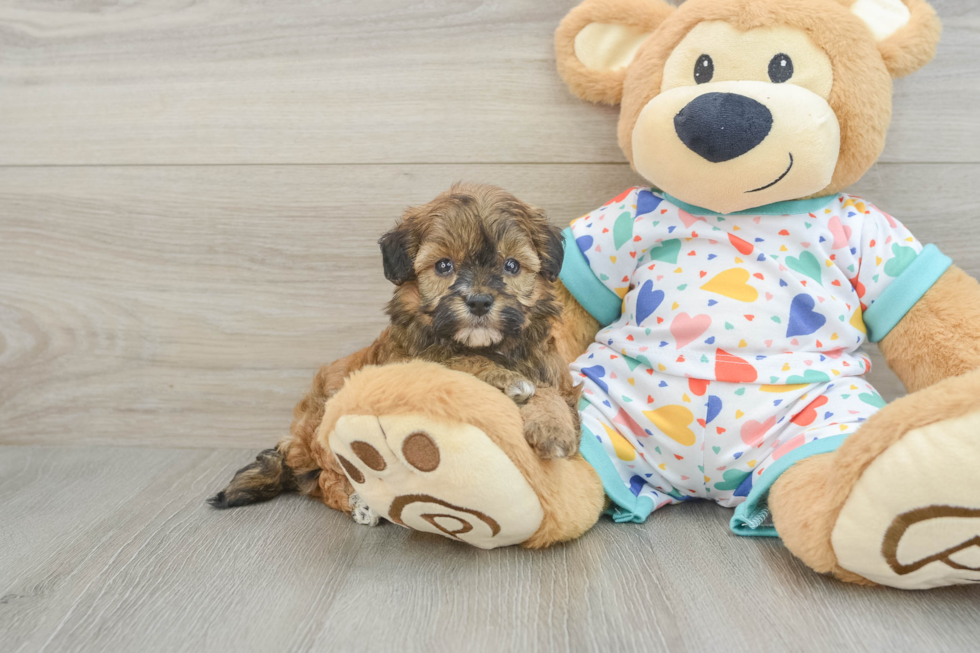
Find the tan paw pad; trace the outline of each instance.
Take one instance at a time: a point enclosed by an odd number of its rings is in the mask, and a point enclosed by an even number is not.
[[[831,542],[840,566],[877,583],[905,589],[925,589],[947,585],[980,583],[980,474],[976,471],[980,456],[980,412],[948,420],[910,431],[876,458],[868,467],[854,486],[839,515],[832,533]]]
[[[393,522],[415,530],[432,533],[483,548],[494,548],[524,542],[538,530],[544,515],[539,499],[520,471],[501,449],[481,430],[471,425],[442,423],[425,416],[409,415],[346,415],[340,418],[328,439],[329,445],[362,500],[375,512]]]

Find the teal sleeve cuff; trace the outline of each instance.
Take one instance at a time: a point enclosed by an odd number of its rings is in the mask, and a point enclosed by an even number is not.
[[[617,294],[608,288],[595,276],[585,256],[579,248],[571,229],[567,227],[563,232],[565,243],[563,263],[559,276],[564,285],[583,308],[604,326],[611,324],[618,319],[621,313],[622,301]]]
[[[837,435],[817,440],[801,446],[785,454],[767,468],[754,484],[745,501],[737,506],[730,523],[730,530],[737,535],[746,536],[778,537],[775,527],[771,523],[770,515],[767,505],[769,491],[777,479],[794,464],[808,457],[834,451],[838,449],[846,439],[847,435]]]
[[[624,482],[595,435],[583,424],[581,437],[580,450],[583,457],[596,471],[599,476],[606,494],[613,502],[607,512],[616,523],[642,523],[654,510],[654,502],[649,496],[635,496]]]
[[[950,266],[952,262],[950,258],[941,253],[935,245],[927,244],[912,262],[882,293],[862,316],[868,332],[868,339],[872,342],[879,342],[894,328],[905,315],[934,284]]]

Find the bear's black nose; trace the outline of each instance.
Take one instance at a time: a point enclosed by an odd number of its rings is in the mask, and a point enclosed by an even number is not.
[[[770,131],[772,124],[772,114],[765,105],[751,98],[739,94],[711,92],[701,95],[686,105],[674,118],[675,131],[682,142],[692,151],[711,162],[724,162],[735,158],[751,150],[764,140]]]

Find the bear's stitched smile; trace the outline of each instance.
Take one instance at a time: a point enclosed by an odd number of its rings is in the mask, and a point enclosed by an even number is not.
[[[776,179],[770,183],[761,187],[751,190],[745,192],[748,193],[756,192],[767,189],[773,186],[782,180],[789,172],[793,166],[794,161],[793,158],[792,153],[789,153],[789,165],[785,171]]]

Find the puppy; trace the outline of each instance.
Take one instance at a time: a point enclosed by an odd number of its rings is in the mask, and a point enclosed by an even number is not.
[[[295,491],[316,497],[338,510],[365,515],[333,455],[321,447],[314,436],[328,400],[342,388],[345,378],[361,367],[415,359],[434,361],[452,369],[468,372],[507,394],[521,407],[526,440],[541,458],[559,458],[576,454],[579,440],[578,395],[552,330],[561,319],[561,304],[556,297],[556,283],[563,259],[563,241],[559,230],[549,224],[543,213],[495,186],[459,184],[424,205],[407,210],[399,224],[380,239],[385,276],[397,286],[387,308],[391,324],[369,347],[321,368],[308,395],[296,406],[290,435],[275,448],[262,452],[254,463],[239,470],[227,488],[208,500],[216,508],[228,508],[270,499],[285,491]]]

